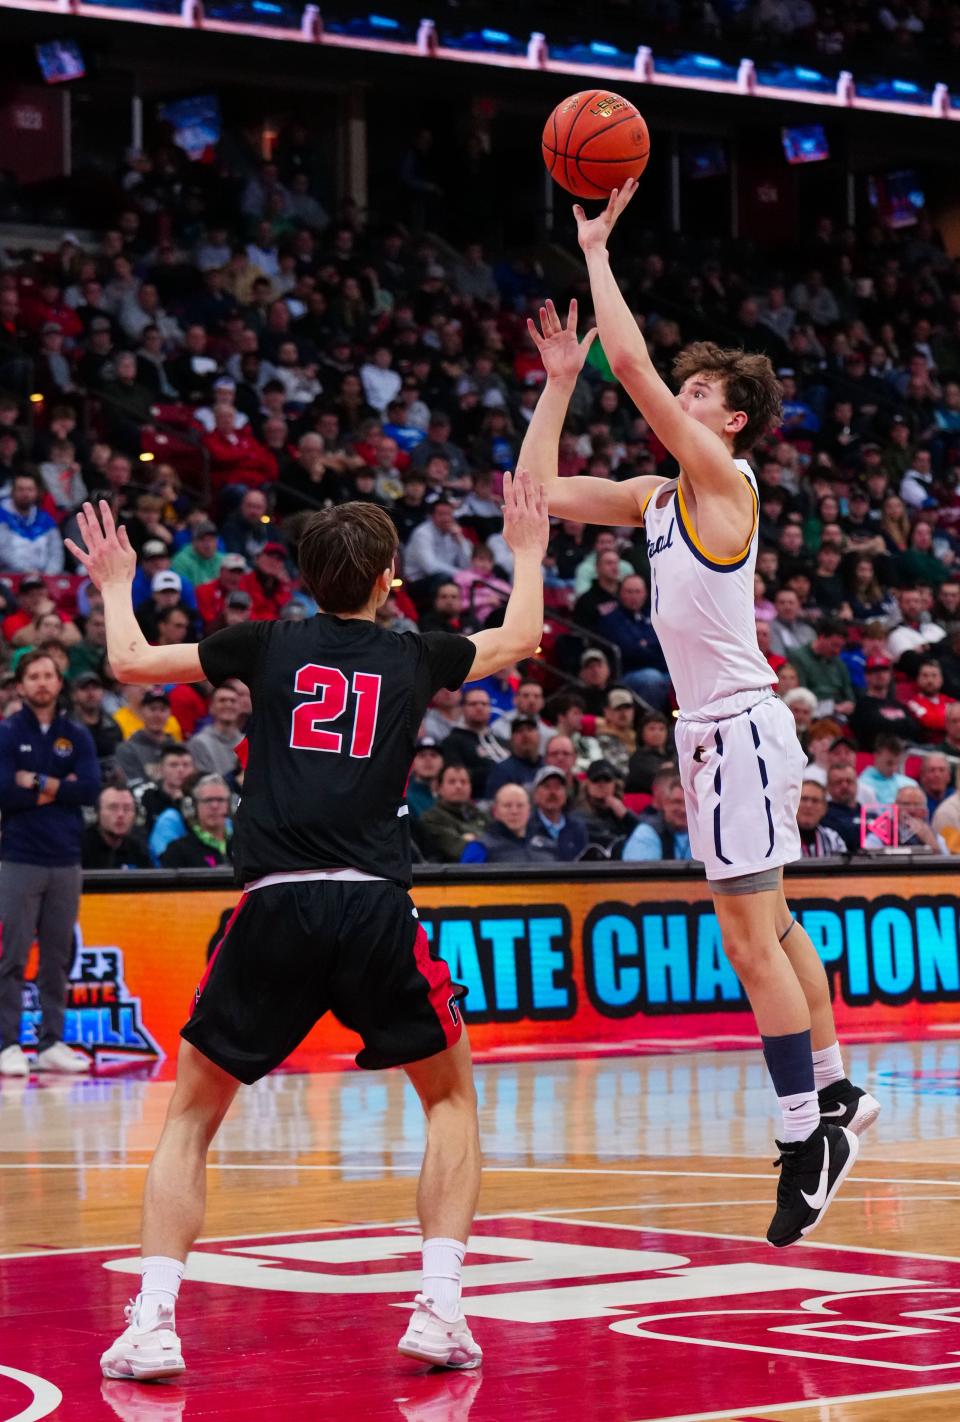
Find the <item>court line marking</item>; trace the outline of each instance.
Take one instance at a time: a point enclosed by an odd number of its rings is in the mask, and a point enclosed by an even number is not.
[[[37,1422],[41,1419],[49,1416],[63,1400],[63,1395],[56,1385],[37,1375],[0,1364],[0,1375],[6,1376],[30,1389],[33,1396],[27,1407],[8,1419],[8,1422]]]
[[[960,1390],[960,1383],[939,1386],[933,1385],[897,1390],[819,1398],[787,1403],[772,1402],[754,1407],[737,1407],[720,1411],[664,1415],[656,1419],[647,1419],[647,1422],[728,1422],[737,1416],[747,1419],[756,1418],[763,1412],[788,1412],[808,1410],[816,1414],[818,1410],[840,1404],[864,1402],[928,1395],[943,1394]]]

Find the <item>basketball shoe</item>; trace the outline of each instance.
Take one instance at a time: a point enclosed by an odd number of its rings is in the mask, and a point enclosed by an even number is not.
[[[824,1124],[837,1125],[853,1132],[858,1137],[876,1121],[881,1109],[880,1103],[865,1090],[854,1085],[848,1079],[844,1078],[820,1090],[818,1095],[821,1120]]]
[[[775,1247],[785,1247],[808,1235],[816,1228],[857,1158],[859,1140],[850,1130],[822,1122],[807,1140],[796,1142],[776,1142],[781,1154],[775,1165],[782,1169],[777,1191],[777,1208],[767,1233],[768,1242]]]
[[[137,1304],[132,1302],[125,1307],[125,1319],[128,1326],[101,1358],[101,1371],[106,1378],[146,1381],[175,1376],[185,1371],[180,1341],[175,1331],[173,1309],[160,1309],[157,1323],[149,1329],[141,1331],[137,1325]]]
[[[473,1338],[462,1311],[455,1319],[445,1319],[437,1310],[433,1299],[418,1294],[415,1299],[416,1306],[408,1326],[398,1345],[398,1351],[406,1356],[440,1367],[468,1370],[478,1368],[482,1362],[482,1351]]]

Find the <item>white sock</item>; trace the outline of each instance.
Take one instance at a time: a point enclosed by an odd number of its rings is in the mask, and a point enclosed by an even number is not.
[[[142,1282],[136,1305],[136,1318],[138,1327],[144,1331],[152,1327],[158,1322],[160,1308],[174,1310],[185,1267],[184,1263],[177,1259],[160,1256],[142,1258],[141,1264]]]
[[[439,1313],[444,1317],[452,1320],[459,1314],[461,1273],[466,1244],[450,1238],[435,1237],[424,1241],[422,1246],[423,1264],[423,1295],[433,1300]]]
[[[833,1083],[845,1079],[845,1073],[841,1052],[838,1042],[834,1042],[831,1046],[812,1052],[816,1087],[818,1091]]]
[[[820,1111],[816,1090],[777,1098],[783,1117],[783,1133],[781,1139],[785,1142],[789,1142],[806,1140],[820,1125]]]

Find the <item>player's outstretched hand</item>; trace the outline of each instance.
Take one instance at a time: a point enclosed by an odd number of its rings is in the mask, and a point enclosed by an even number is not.
[[[526,470],[519,470],[512,476],[506,472],[503,482],[503,498],[504,535],[508,545],[515,555],[535,552],[541,561],[546,552],[549,535],[549,520],[546,495],[542,485],[535,484]]]
[[[596,326],[587,332],[582,342],[578,341],[577,330],[578,311],[577,302],[574,298],[570,303],[566,324],[563,324],[552,301],[548,300],[539,312],[539,326],[529,318],[527,322],[528,331],[539,352],[548,377],[558,380],[575,381],[584,364],[590,348],[597,335]]]
[[[622,189],[612,189],[605,209],[596,218],[588,219],[582,207],[578,204],[573,206],[573,213],[577,223],[579,243],[584,252],[603,249],[617,221],[637,191],[638,185],[636,179],[628,179]]]
[[[70,539],[65,539],[65,547],[87,572],[97,588],[101,590],[108,585],[132,585],[136,570],[136,555],[130,544],[125,527],[117,528],[109,504],[104,500],[100,500],[99,516],[90,502],[86,502],[76,516],[77,525],[85,546],[82,548]]]

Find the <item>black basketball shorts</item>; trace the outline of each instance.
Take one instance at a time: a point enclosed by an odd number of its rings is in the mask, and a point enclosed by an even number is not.
[[[425,1059],[457,1043],[463,1027],[457,1002],[466,989],[452,981],[446,963],[432,951],[408,893],[394,882],[309,880],[271,885],[243,894],[197,989],[193,1013],[180,1034],[210,1060],[243,1083],[252,1084],[282,1063],[328,1010],[364,1040],[356,1061],[361,1068],[380,1069]]]

